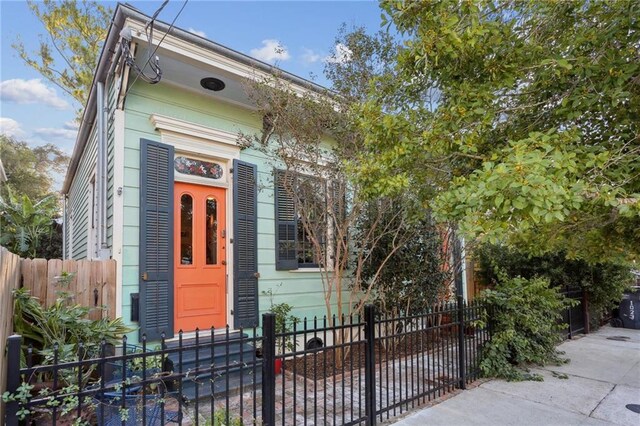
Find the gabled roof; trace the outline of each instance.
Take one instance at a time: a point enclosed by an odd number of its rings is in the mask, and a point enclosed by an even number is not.
[[[119,3],[116,8],[102,50],[86,105],[83,114],[69,167],[61,193],[66,194],[69,190],[92,129],[96,120],[97,82],[104,82],[111,67],[114,55],[118,46],[121,32],[127,20],[146,24],[152,18],[129,5]],[[154,24],[154,30],[164,34],[171,29],[169,34],[201,49],[214,53],[234,62],[267,74],[277,74],[278,77],[291,83],[295,86],[320,93],[327,93],[328,89],[311,81],[285,71],[237,51],[174,26],[173,28],[167,23],[156,20]]]

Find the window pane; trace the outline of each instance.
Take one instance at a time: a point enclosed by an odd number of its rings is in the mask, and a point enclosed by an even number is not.
[[[187,194],[181,195],[181,212],[180,247],[180,263],[184,265],[193,264],[193,200],[191,196]]]
[[[200,160],[179,156],[174,159],[174,169],[178,172],[183,174],[203,177],[217,180],[222,178],[224,172],[222,166],[217,163]]]
[[[296,185],[297,221],[296,254],[299,267],[319,267],[323,262],[326,249],[325,244],[327,228],[326,181],[317,177],[297,175]]]
[[[206,264],[209,265],[217,264],[217,205],[216,200],[212,198],[208,198],[206,201],[206,252]]]

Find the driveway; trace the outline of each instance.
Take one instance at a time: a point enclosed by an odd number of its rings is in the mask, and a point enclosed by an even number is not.
[[[508,382],[500,380],[492,380],[457,395],[443,402],[410,415],[394,424],[403,426],[448,425],[640,425],[640,414],[625,407],[629,404],[636,404],[640,409],[640,330],[613,328],[607,326],[592,334],[566,341],[559,347],[571,361],[567,364],[534,369],[531,371],[544,376],[544,382]]]

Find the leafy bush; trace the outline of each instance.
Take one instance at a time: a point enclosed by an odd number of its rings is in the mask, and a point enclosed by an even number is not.
[[[215,413],[210,420],[205,421],[205,426],[242,426],[243,423],[241,418],[236,415],[229,413],[223,409],[218,409]]]
[[[14,291],[14,331],[23,337],[23,348],[25,352],[31,344],[36,355],[40,357],[40,362],[45,365],[53,362],[54,353],[57,349],[58,362],[77,361],[78,347],[82,343],[86,359],[98,354],[102,341],[108,344],[118,344],[121,336],[133,330],[124,325],[121,318],[111,320],[107,319],[93,320],[87,318],[90,309],[79,305],[72,304],[64,297],[58,298],[54,304],[47,308],[43,307],[38,299],[30,295],[28,290],[23,287]],[[77,376],[71,375],[61,378],[67,382],[73,382]],[[88,379],[92,371],[88,371],[82,375],[84,380]]]
[[[564,287],[583,288],[587,294],[592,329],[597,328],[600,323],[620,301],[623,293],[633,282],[633,277],[630,265],[615,263],[604,263],[590,264],[583,260],[567,259],[565,252],[551,253],[541,256],[532,256],[498,245],[484,245],[475,253],[480,265],[480,279],[486,284],[491,284],[498,281],[498,275],[503,272],[510,276],[519,276],[529,279],[540,277],[548,279],[553,286]]]
[[[428,216],[420,218],[408,217],[408,212],[398,213],[392,210],[387,211],[380,218],[373,202],[365,213],[363,221],[380,220],[389,224],[391,228],[398,229],[398,233],[389,233],[376,236],[377,243],[368,254],[368,261],[363,264],[362,276],[367,281],[374,279],[373,288],[373,302],[376,306],[377,311],[393,317],[407,316],[425,312],[434,304],[446,297],[452,277],[451,270],[442,267],[446,264],[446,254],[443,250],[443,243],[441,235],[432,219]],[[397,200],[398,204],[408,202],[405,200]],[[400,246],[393,252],[395,245]]]
[[[285,302],[274,304],[274,297],[277,292],[271,288],[268,290],[261,293],[269,298],[270,302],[270,307],[269,311],[275,315],[275,324],[276,334],[287,333],[292,333],[294,325],[298,323],[299,319],[291,313],[294,307]],[[295,350],[296,343],[292,334],[285,337],[276,337],[276,352],[279,353],[286,350],[291,351]],[[282,283],[280,283],[277,287],[281,287]]]
[[[484,291],[480,296],[487,309],[481,314],[481,322],[491,324],[491,339],[484,347],[481,354],[480,370],[483,376],[503,378],[509,380],[521,380],[527,378],[522,369],[529,364],[543,365],[549,363],[560,363],[564,361],[555,347],[561,340],[561,310],[575,303],[561,296],[556,287],[551,287],[548,279],[540,278],[527,279],[519,277],[511,278],[502,273],[494,289]]]
[[[91,359],[98,355],[103,344],[118,344],[122,335],[133,330],[124,325],[121,318],[92,320],[87,317],[91,309],[73,303],[73,294],[63,290],[56,292],[58,297],[55,303],[46,309],[38,299],[30,295],[26,288],[14,289],[14,331],[22,336],[21,365],[25,366],[27,353],[32,349],[35,356],[32,360],[34,365],[52,365],[56,359],[58,364],[76,361],[82,356],[82,360]],[[77,393],[96,377],[92,376],[98,363],[86,364],[79,375],[78,368],[62,368],[54,371],[36,372],[23,383],[14,394],[6,392],[1,396],[4,402],[15,401],[19,404],[18,419],[23,420],[32,410],[28,405],[31,399],[36,395],[35,384],[41,382],[36,396],[49,398],[48,407],[57,406],[60,419],[75,412],[79,403]],[[84,408],[83,415],[91,415],[93,402],[89,399],[83,400]],[[71,277],[68,273],[58,278],[60,284],[68,283]],[[44,410],[39,415],[44,417],[37,424],[43,423],[43,419],[51,413]],[[58,388],[51,387],[51,382],[58,378]],[[82,418],[78,418],[74,424],[85,424]]]

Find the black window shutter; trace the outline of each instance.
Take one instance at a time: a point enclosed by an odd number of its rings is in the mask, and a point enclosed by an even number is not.
[[[237,160],[233,161],[234,218],[233,246],[234,260],[234,320],[236,328],[258,326],[258,320],[257,235],[257,169],[255,165]]]
[[[276,254],[276,270],[293,270],[298,269],[298,263],[296,253],[297,219],[293,198],[287,190],[287,180],[292,178],[283,171],[276,169],[274,178],[275,180],[275,224]]]
[[[145,333],[148,340],[159,340],[163,331],[168,339],[173,337],[174,297],[173,280],[173,244],[174,240],[173,209],[174,168],[173,170],[174,147],[152,141],[141,139],[140,148],[140,242],[139,246],[140,288],[140,334]]]

